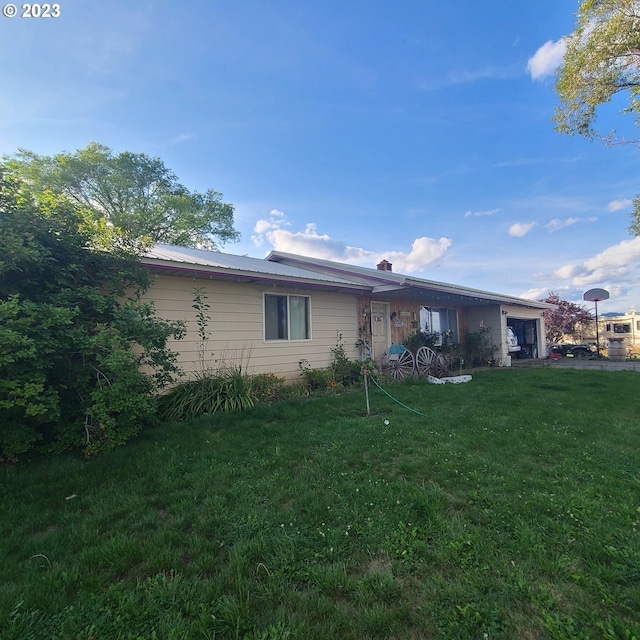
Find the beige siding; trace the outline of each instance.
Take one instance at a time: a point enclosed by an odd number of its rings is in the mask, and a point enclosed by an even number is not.
[[[201,287],[207,297],[209,319],[207,330],[210,335],[206,344],[205,363],[207,367],[216,368],[224,364],[241,364],[253,373],[273,373],[295,381],[299,376],[299,361],[305,357],[311,367],[327,367],[332,361],[331,349],[336,346],[338,332],[341,336],[349,358],[356,359],[358,354],[355,344],[358,336],[358,320],[356,299],[354,295],[311,290],[276,288],[259,284],[230,282],[169,275],[157,275],[145,298],[154,301],[158,315],[169,320],[180,320],[186,323],[187,335],[182,341],[172,341],[170,347],[179,353],[179,364],[187,375],[202,368],[198,356],[200,341],[198,334],[197,312],[193,307],[196,288]],[[263,323],[263,293],[309,295],[311,299],[311,339],[296,341],[265,341]]]

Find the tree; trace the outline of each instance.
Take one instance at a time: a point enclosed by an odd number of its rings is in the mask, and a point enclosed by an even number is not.
[[[124,442],[155,418],[155,392],[172,380],[177,371],[175,354],[166,347],[169,337],[181,338],[182,326],[156,318],[152,305],[139,300],[148,283],[147,274],[135,255],[113,245],[111,253],[99,248],[109,243],[108,230],[96,225],[91,215],[48,191],[35,200],[18,180],[4,178],[0,170],[0,459],[12,459],[39,444],[48,449],[80,448],[89,455]]]
[[[34,193],[42,193],[48,190],[64,196],[75,205],[94,212],[96,217],[104,219],[130,241],[158,242],[213,249],[219,244],[239,239],[239,234],[233,227],[233,205],[222,202],[222,194],[210,189],[204,193],[192,192],[178,182],[176,175],[158,158],[153,158],[145,154],[125,151],[115,155],[108,147],[92,142],[85,148],[72,153],[65,152],[52,156],[41,156],[24,149],[6,159],[9,170],[17,177],[28,182]]]
[[[590,311],[584,307],[562,299],[556,294],[552,292],[545,298],[539,301],[556,305],[558,306],[554,309],[545,309],[543,313],[545,324],[547,342],[550,344],[558,343],[566,336],[574,337],[579,328],[585,328],[589,326],[594,322],[594,318]]]
[[[578,9],[576,30],[566,38],[566,52],[556,80],[556,88],[560,101],[554,117],[557,130],[568,135],[578,134],[590,139],[597,137],[610,141],[612,137],[599,135],[594,127],[598,107],[611,101],[615,94],[628,94],[628,105],[622,112],[635,115],[637,125],[640,114],[640,3],[636,0],[582,0]],[[635,235],[640,235],[640,197],[635,199],[630,228]]]

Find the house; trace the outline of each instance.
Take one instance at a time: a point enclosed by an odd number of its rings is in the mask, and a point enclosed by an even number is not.
[[[625,314],[619,315],[606,315],[598,320],[601,344],[605,346],[610,339],[623,339],[625,350],[632,353],[640,354],[640,313],[632,310]]]
[[[299,362],[304,359],[314,368],[329,366],[338,338],[352,359],[371,357],[377,360],[391,344],[401,343],[418,330],[449,333],[455,342],[465,333],[486,327],[496,350],[496,360],[506,364],[508,354],[507,327],[511,327],[519,338],[522,357],[541,358],[546,356],[543,310],[549,308],[547,304],[414,277],[393,272],[391,263],[383,261],[373,269],[275,251],[262,259],[160,244],[144,255],[143,264],[151,271],[154,282],[145,297],[154,301],[158,315],[166,319],[186,321],[187,338],[171,346],[180,353],[179,362],[186,374],[202,366],[198,355],[203,352],[208,367],[237,361],[256,373],[274,373],[293,380],[300,373]],[[207,305],[205,327],[198,324],[195,297],[198,291]],[[206,344],[202,344],[201,328],[206,334]]]

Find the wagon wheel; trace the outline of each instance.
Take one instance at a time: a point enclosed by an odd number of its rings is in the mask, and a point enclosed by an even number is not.
[[[400,352],[394,352],[393,348],[384,352],[380,361],[380,370],[384,375],[397,381],[401,381],[413,375],[415,365],[414,356],[409,350],[405,348]]]
[[[419,375],[426,375],[433,374],[432,370],[438,355],[431,349],[428,347],[424,346],[419,348],[416,354],[416,367]]]
[[[446,376],[449,370],[448,363],[445,357],[441,354],[437,354],[433,364],[432,373],[435,377],[440,378]]]

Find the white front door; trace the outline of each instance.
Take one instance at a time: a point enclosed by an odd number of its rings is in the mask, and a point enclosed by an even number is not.
[[[390,345],[389,332],[389,307],[388,303],[376,302],[371,302],[371,326],[372,336],[373,358],[379,360],[383,353]]]

